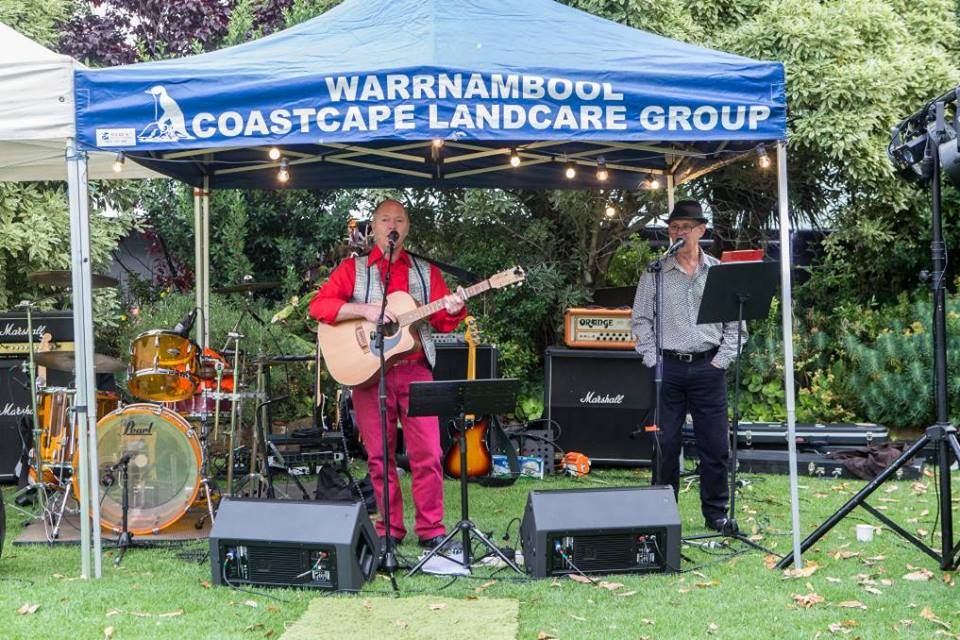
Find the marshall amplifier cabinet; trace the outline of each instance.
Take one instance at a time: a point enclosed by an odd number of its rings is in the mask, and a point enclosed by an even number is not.
[[[21,418],[32,421],[29,374],[23,367],[26,352],[18,358],[0,358],[0,482],[16,480],[16,467],[21,455],[22,443],[19,428]],[[47,386],[62,387],[72,382],[72,376],[68,373],[48,369]]]
[[[48,350],[74,350],[72,311],[68,311],[40,312],[32,312],[32,320],[35,348],[39,345],[46,343]],[[20,311],[11,313],[0,313],[0,358],[25,356],[28,351],[28,325],[26,315]]]
[[[631,308],[612,309],[608,308],[589,307],[587,308],[571,308],[566,311],[564,321],[564,342],[567,347],[582,348],[634,350],[635,343],[630,329]]]
[[[636,351],[619,351],[552,348],[547,348],[545,360],[545,400],[546,418],[555,422],[560,432],[557,445],[567,451],[578,451],[588,456],[593,464],[600,466],[640,466],[650,464],[652,448],[647,434],[633,434],[642,427],[653,401],[653,376]]]

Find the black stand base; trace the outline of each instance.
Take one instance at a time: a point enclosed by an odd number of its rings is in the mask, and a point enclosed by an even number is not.
[[[128,548],[133,547],[133,534],[129,532],[123,532],[119,535],[117,546],[118,550],[118,554],[113,563],[114,567],[119,567]]]
[[[518,573],[523,573],[515,562],[506,556],[498,546],[480,531],[478,527],[470,520],[461,520],[452,527],[450,531],[439,544],[427,553],[408,573],[408,577],[415,575],[432,558],[438,555],[454,562],[465,568],[469,571],[472,567],[471,538],[475,539],[487,548],[489,552],[501,559],[506,565]],[[462,534],[463,548],[462,561],[445,554],[444,550],[448,543],[455,538],[458,534]]]
[[[947,423],[929,427],[924,435],[908,448],[894,461],[806,538],[800,545],[801,552],[808,549],[858,506],[862,507],[904,539],[938,562],[942,570],[955,570],[958,565],[956,554],[958,549],[953,539],[953,533],[950,466],[952,460],[960,460],[960,446],[955,428]],[[937,443],[940,487],[938,505],[941,521],[942,548],[940,554],[895,522],[886,515],[866,502],[868,497],[931,442]],[[780,569],[786,569],[793,561],[794,556],[791,552],[776,565]]]
[[[736,540],[756,550],[762,551],[771,555],[778,555],[771,550],[750,539],[740,531],[737,521],[733,518],[727,518],[725,522],[722,530],[714,533],[702,534],[684,537],[682,540],[685,542],[689,541],[704,540],[716,538],[724,538]]]

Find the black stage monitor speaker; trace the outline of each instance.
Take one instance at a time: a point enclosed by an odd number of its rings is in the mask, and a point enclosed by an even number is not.
[[[653,400],[652,377],[637,352],[549,347],[546,352],[545,367],[545,398],[546,418],[555,422],[561,432],[556,444],[566,451],[578,451],[588,456],[593,464],[599,466],[637,466],[650,464],[652,448],[647,434],[636,433],[641,427]]]
[[[378,565],[379,540],[363,504],[357,503],[237,499],[226,498],[220,504],[216,519],[209,537],[212,577],[214,584],[308,587],[336,591],[355,591],[374,576]]]
[[[526,571],[535,578],[576,573],[593,574],[671,572],[679,571],[681,533],[679,513],[672,489],[666,485],[638,488],[584,489],[530,492],[520,528],[521,543]]]

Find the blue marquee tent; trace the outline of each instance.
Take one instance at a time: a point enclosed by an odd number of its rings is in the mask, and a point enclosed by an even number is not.
[[[646,180],[668,176],[675,185],[757,147],[758,143],[786,138],[784,70],[780,62],[762,62],[679,42],[633,29],[547,0],[469,2],[461,0],[348,0],[325,14],[287,30],[238,46],[185,58],[77,72],[77,140],[83,149],[121,151],[145,165],[199,187],[206,176],[212,188],[274,188],[279,162],[266,156],[263,147],[280,146],[289,168],[290,188],[432,186],[553,188],[636,187]],[[574,163],[580,171],[573,180],[565,178],[565,165]],[[599,186],[595,169],[601,163],[610,177]],[[433,148],[432,140],[444,140],[443,148]],[[514,152],[521,166],[509,163]]]
[[[786,153],[785,73],[782,63],[757,61],[648,34],[547,0],[347,0],[323,15],[285,31],[228,49],[182,58],[75,73],[77,154],[69,159],[82,188],[85,184],[83,152],[112,151],[195,186],[197,302],[208,318],[208,195],[212,188],[472,187],[598,189],[664,185],[671,204],[674,187],[775,143],[778,175],[786,410],[791,462],[796,460]],[[791,495],[795,562],[801,563],[796,465],[791,463]],[[74,268],[89,282],[83,247],[74,254]],[[79,229],[86,207],[71,201],[72,224]],[[92,379],[92,346],[76,360]],[[74,306],[89,305],[89,285],[84,297],[75,291]],[[197,340],[207,342],[206,328],[200,328]]]

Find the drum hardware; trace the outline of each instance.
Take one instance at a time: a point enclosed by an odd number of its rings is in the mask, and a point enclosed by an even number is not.
[[[59,270],[55,271],[47,271],[31,272],[26,275],[30,282],[37,284],[59,287],[66,289],[72,289],[73,284],[72,277],[72,272],[68,270]],[[91,288],[118,287],[119,281],[112,277],[99,274],[91,274]]]
[[[239,389],[240,385],[235,382],[232,397],[233,402],[231,406],[230,425],[228,436],[228,445],[227,484],[227,492],[230,496],[234,496],[233,475],[234,477],[234,461],[238,415],[240,409],[239,404]],[[233,339],[235,348],[234,355],[234,371],[239,370],[240,344],[244,336],[236,331],[231,331],[228,335],[228,342]]]
[[[128,465],[134,455],[126,452],[117,463],[107,468],[104,478],[105,483],[108,479],[112,485],[111,471],[117,471],[117,479],[121,487],[121,528],[117,542],[118,554],[114,561],[114,567],[119,567],[126,551],[132,545],[132,534],[128,528],[129,504],[129,480]]]
[[[52,350],[36,354],[36,361],[39,366],[65,372],[74,372],[76,367],[76,352],[71,350]],[[108,373],[116,373],[126,368],[125,364],[122,360],[102,354],[94,353],[94,372],[99,374]]]

